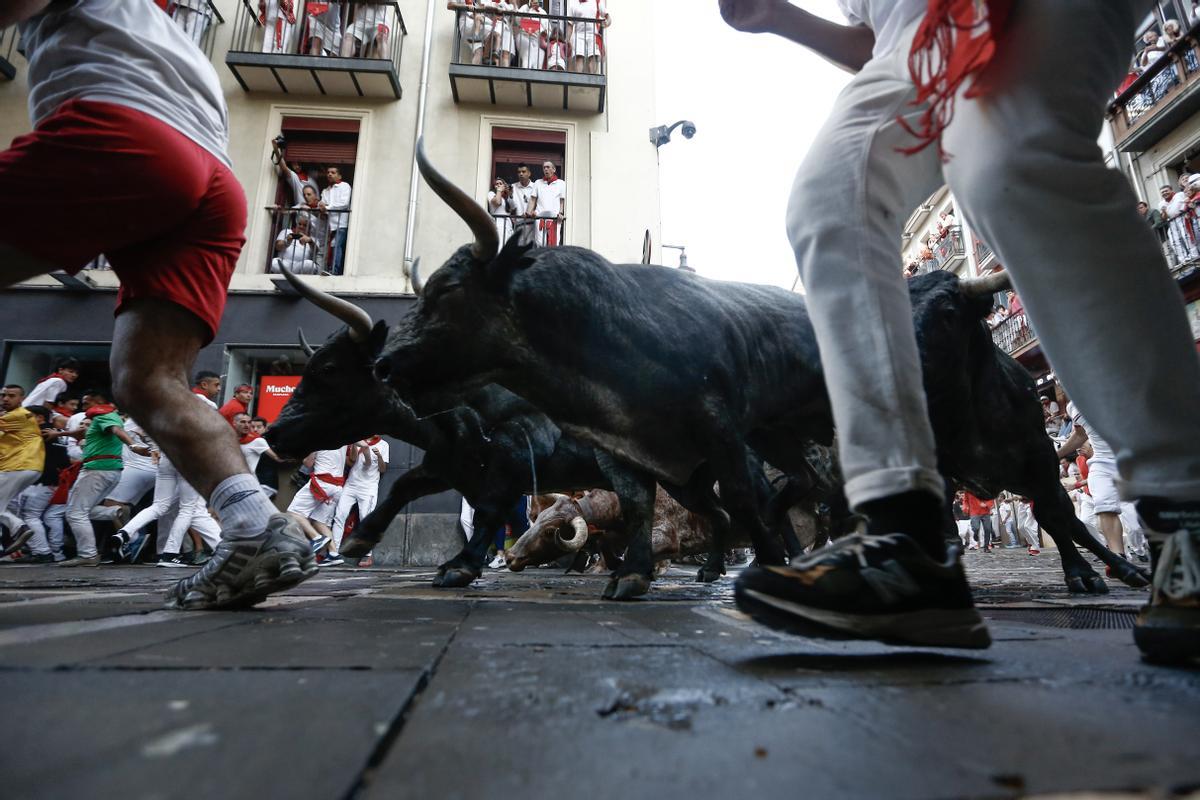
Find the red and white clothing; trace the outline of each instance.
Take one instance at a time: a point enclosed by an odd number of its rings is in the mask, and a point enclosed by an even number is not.
[[[332,532],[333,543],[331,552],[338,552],[343,538],[346,522],[353,506],[358,505],[358,517],[360,521],[373,511],[377,503],[381,470],[388,463],[390,454],[388,443],[377,436],[362,443],[367,446],[359,454],[357,459],[348,471],[346,481],[336,507]]]
[[[48,408],[52,407],[59,394],[67,390],[69,384],[56,373],[40,381],[30,393],[22,402],[23,407],[38,405]]]
[[[546,20],[541,20],[530,16],[515,18],[516,24],[516,43],[519,67],[530,69],[539,69],[543,67],[545,55],[542,46],[542,42],[548,28]],[[520,13],[532,15],[536,14],[545,16],[545,10],[541,8],[534,9],[526,3],[518,9]]]
[[[908,45],[904,38],[905,29],[925,15],[929,6],[928,0],[891,0],[884,2],[877,0],[837,0],[838,6],[850,23],[854,25],[867,25],[875,34],[875,43],[873,49],[873,57],[878,58],[891,52],[900,44]]]
[[[287,510],[325,525],[330,525],[345,481],[345,473],[347,446],[333,450],[320,450],[315,454],[310,481],[297,492]]]
[[[335,184],[331,184],[321,192],[321,201],[325,203],[328,214],[328,230],[332,232],[348,227],[349,221],[349,213],[338,213],[350,211],[352,189],[348,182],[342,180]]]
[[[340,51],[342,31],[340,2],[318,2],[314,0],[307,0],[305,7],[305,12],[308,24],[307,35],[310,39],[320,39],[322,55],[335,55]]]
[[[561,226],[557,219],[558,214],[565,212],[566,185],[564,180],[556,177],[551,182],[541,178],[534,183],[534,195],[536,199],[535,214],[538,218],[538,241],[541,246],[556,246],[561,244]]]
[[[573,57],[589,57],[603,55],[602,41],[603,25],[601,21],[606,13],[604,0],[570,0],[567,9],[567,16],[573,18],[582,18],[596,21],[586,22],[572,19],[571,45]]]
[[[513,34],[512,25],[514,18],[497,14],[493,16],[492,25],[493,35],[495,39],[494,52],[501,52],[514,53],[516,49]],[[506,0],[497,0],[488,5],[499,11],[515,11],[516,7]]]
[[[347,33],[359,41],[364,48],[378,40],[380,47],[386,47],[390,31],[388,23],[388,12],[389,6],[384,5],[354,4],[352,8],[355,16],[352,22],[348,25]]]
[[[295,52],[295,31],[297,20],[297,12],[296,5],[302,0],[266,0],[266,11],[260,19],[264,26],[262,53],[290,54]]]

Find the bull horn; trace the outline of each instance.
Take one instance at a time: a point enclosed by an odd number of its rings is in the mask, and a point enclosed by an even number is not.
[[[425,151],[422,137],[418,138],[416,149],[416,159],[420,173],[430,187],[468,226],[476,238],[472,250],[473,254],[478,261],[489,261],[495,257],[499,249],[499,238],[495,222],[486,209],[439,172],[431,163]]]
[[[287,280],[299,294],[318,307],[345,323],[349,327],[351,338],[357,342],[365,342],[369,338],[373,325],[370,315],[357,305],[311,286],[288,269],[281,266],[281,270]]]
[[[960,279],[960,290],[968,297],[983,297],[1012,288],[1011,278],[1007,270],[999,270],[983,277],[967,279]]]
[[[307,358],[312,358],[316,351],[308,342],[302,328],[298,328],[298,336],[300,345]]]
[[[586,543],[588,536],[588,529],[586,521],[580,516],[576,516],[571,520],[570,524],[574,531],[574,536],[570,539],[564,539],[559,534],[559,542],[563,547],[572,552],[576,552],[583,548]]]
[[[410,270],[410,279],[414,295],[421,295],[423,291],[423,281],[419,273],[420,257],[414,260]]]

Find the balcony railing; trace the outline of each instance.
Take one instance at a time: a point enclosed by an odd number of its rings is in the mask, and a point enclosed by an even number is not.
[[[14,26],[0,30],[0,81],[12,81],[16,75],[16,69],[12,61],[12,57],[18,37],[18,29]]]
[[[1131,152],[1145,151],[1200,108],[1200,92],[1192,91],[1200,81],[1200,22],[1133,80],[1124,84],[1109,107],[1108,115],[1113,124],[1115,140],[1119,149]]]
[[[359,97],[401,98],[399,71],[403,40],[407,33],[398,3],[375,0],[341,0],[337,2],[318,2],[314,0],[241,0],[234,22],[234,36],[225,61],[244,90]]]
[[[534,226],[538,245],[548,247],[561,246],[565,243],[566,219],[514,216],[493,214],[500,236],[501,242],[505,242],[523,227],[530,225]]]
[[[454,37],[450,68],[451,87],[455,101],[596,113],[603,113],[606,93],[606,23],[595,18],[573,17],[540,13],[490,10],[485,13],[469,5],[450,4],[455,14]]]
[[[167,3],[165,11],[183,31],[205,54],[211,58],[215,39],[214,30],[216,26],[224,23],[224,19],[211,0],[175,0]]]
[[[974,246],[976,262],[979,270],[984,271],[990,269],[995,256],[991,248],[984,242],[978,238],[974,238]]]
[[[266,209],[271,216],[270,238],[263,271],[278,274],[282,265],[299,274],[343,275],[345,270],[345,249],[352,213],[350,209],[323,211],[315,208],[303,207],[282,208],[273,205]]]
[[[1032,342],[1037,338],[1030,325],[1026,314],[1022,311],[1003,320],[992,329],[992,334],[995,344],[1009,354],[1014,354]]]
[[[934,257],[939,269],[952,269],[955,263],[965,257],[965,248],[962,236],[961,226],[955,226],[948,229],[945,236],[934,245]]]

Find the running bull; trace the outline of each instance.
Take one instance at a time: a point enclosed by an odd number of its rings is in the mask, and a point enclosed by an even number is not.
[[[500,250],[495,225],[485,210],[432,167],[419,141],[417,162],[428,184],[469,225],[477,241],[458,250],[431,278],[411,312],[394,327],[374,369],[420,411],[439,412],[438,395],[494,382],[533,402],[567,431],[596,444],[642,470],[634,488],[649,495],[655,479],[696,488],[719,480],[722,505],[761,543],[758,558],[768,564],[780,559],[766,538],[746,453],[749,447],[787,473],[805,474],[800,442],[831,443],[833,428],[815,337],[802,296],[771,287],[710,281],[691,274],[641,265],[613,265],[594,252],[575,247],[537,248],[517,234]],[[983,321],[1006,275],[961,282],[953,275],[939,271],[909,283],[941,470],[946,479],[987,498],[1005,488],[1032,499],[1039,522],[1058,543],[1068,588],[1082,592],[1106,592],[1104,581],[1070,543],[1079,542],[1099,557],[1127,584],[1146,585],[1142,572],[1088,536],[1058,480],[1057,459],[1046,435],[1032,380],[1019,364],[996,348]],[[652,566],[647,538],[645,550],[625,568],[648,576]],[[946,514],[946,538],[954,536],[953,519]]]

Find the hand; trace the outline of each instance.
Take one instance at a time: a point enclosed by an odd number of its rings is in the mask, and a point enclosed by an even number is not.
[[[769,32],[774,29],[778,15],[788,3],[784,0],[719,0],[720,13],[727,24],[739,31],[751,33]]]
[[[302,235],[298,238],[300,242],[305,245],[313,244],[313,239],[306,235]]]
[[[318,201],[318,208],[323,211],[327,210],[326,202],[322,201]]]

